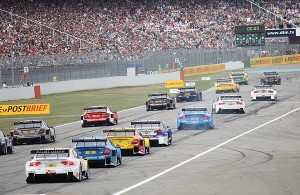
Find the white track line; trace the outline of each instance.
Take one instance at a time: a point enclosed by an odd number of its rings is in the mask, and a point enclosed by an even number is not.
[[[193,157],[174,166],[151,177],[134,185],[124,189],[120,191],[113,194],[114,195],[120,195],[125,193],[140,186],[153,180],[175,169],[183,165],[188,163],[193,160],[198,158],[206,154],[219,148],[224,145],[237,139],[254,131],[258,129],[276,121],[290,114],[299,110],[300,110],[300,107],[297,108],[285,114],[274,119],[256,127],[239,135],[232,138],[220,144],[201,153]]]

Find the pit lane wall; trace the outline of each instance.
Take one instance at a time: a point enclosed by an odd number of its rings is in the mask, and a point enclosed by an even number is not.
[[[90,79],[66,81],[56,82],[36,84],[40,86],[40,91],[41,95],[46,95],[50,94],[71,92],[76,91],[109,88],[117,87],[134,86],[139,86],[165,83],[165,80],[180,80],[180,71],[175,71],[177,72],[172,72],[168,73],[136,76],[126,76],[110,77]],[[25,99],[30,99],[35,98],[34,86],[27,87],[9,88],[4,89],[0,89],[0,101],[16,100]]]
[[[250,64],[251,68],[258,67],[268,66],[279,65],[291,64],[300,63],[300,54],[295,54],[293,55],[287,55],[272,57],[253,58],[250,59]]]

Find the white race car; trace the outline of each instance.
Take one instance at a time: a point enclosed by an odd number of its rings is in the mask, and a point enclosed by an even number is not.
[[[277,91],[270,85],[256,85],[258,86],[254,86],[254,88],[251,92],[251,99],[252,101],[257,100],[261,100],[263,99],[276,101],[277,99]]]
[[[212,113],[218,113],[216,114],[223,113],[233,112],[236,113],[245,113],[245,104],[241,96],[237,95],[222,95],[218,97],[216,101],[213,102],[212,107]]]
[[[39,178],[46,177],[56,177],[60,176],[67,181],[81,181],[83,178],[88,179],[89,177],[89,173],[88,160],[81,158],[73,148],[48,148],[50,149],[31,150],[31,154],[35,154],[31,160],[26,162],[25,169],[25,174],[27,178],[26,181],[28,183],[32,183],[36,182]]]

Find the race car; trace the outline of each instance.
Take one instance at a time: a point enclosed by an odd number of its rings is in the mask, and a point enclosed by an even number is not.
[[[197,90],[197,88],[195,87],[183,87],[178,89],[179,91],[176,95],[176,102],[189,101],[202,101],[202,92]]]
[[[55,142],[56,135],[54,127],[48,125],[45,121],[41,120],[23,120],[25,121],[15,122],[14,121],[14,125],[16,125],[15,129],[11,131],[11,137],[13,138],[13,142],[16,144],[31,143],[40,143],[51,142]]]
[[[25,168],[26,182],[29,183],[34,183],[40,179],[45,178],[50,179],[48,178],[61,177],[66,181],[76,181],[80,182],[83,179],[89,179],[89,170],[88,161],[79,156],[75,149],[71,148],[46,148],[48,149],[31,150],[31,154],[34,154],[34,156],[31,160],[26,162]]]
[[[261,85],[270,85],[274,84],[279,85],[281,84],[281,78],[277,72],[273,71],[274,72],[264,72],[260,77]]]
[[[234,79],[228,78],[223,78],[221,79],[217,79],[217,83],[216,81],[215,86],[216,93],[233,92],[239,92],[239,84],[236,83],[232,80]]]
[[[78,139],[72,139],[72,142],[75,143],[74,148],[77,152],[82,158],[87,159],[90,167],[93,166],[112,166],[116,166],[121,165],[122,161],[122,158],[121,151],[120,147],[115,147],[111,142],[106,136],[85,136],[87,137],[82,137]]]
[[[117,112],[113,112],[108,106],[90,106],[92,107],[84,108],[85,111],[83,115],[81,115],[81,126],[84,127],[95,125],[102,125],[100,124],[109,125],[114,125],[118,123],[118,114]]]
[[[115,128],[117,129],[103,130],[104,131],[102,132],[107,134],[107,136],[115,147],[120,147],[121,149],[122,155],[126,154],[139,155],[144,155],[150,153],[150,143],[149,138],[146,138],[142,137],[139,133],[138,134],[134,128]]]
[[[222,95],[218,97],[217,100],[212,103],[212,113],[218,113],[216,114],[225,113],[232,113],[230,112],[239,113],[245,113],[245,104],[241,96],[237,95]]]
[[[166,93],[157,93],[153,94],[149,94],[148,96],[149,98],[146,102],[146,111],[150,111],[156,109],[175,109],[176,107],[176,101]]]
[[[251,92],[251,101],[258,100],[272,100],[276,101],[277,99],[277,91],[270,85],[256,85],[258,86],[254,86],[254,88]]]
[[[9,136],[5,136],[5,135],[0,129],[0,154],[6,155],[7,154],[12,154],[14,149],[12,138]]]
[[[233,79],[234,82],[240,85],[241,84],[248,85],[248,75],[243,69],[241,70],[233,70],[230,75],[230,78]]]
[[[213,129],[214,127],[214,119],[212,115],[208,113],[208,112],[207,108],[200,107],[196,107],[194,108],[182,108],[182,112],[178,115],[177,120],[177,129],[180,130],[189,128],[192,129]]]
[[[172,130],[168,128],[170,127],[164,125],[160,120],[147,120],[143,121],[135,121],[131,122],[131,127],[136,129],[137,132],[141,134],[144,138],[149,138],[150,142],[150,146],[168,145],[172,144]]]

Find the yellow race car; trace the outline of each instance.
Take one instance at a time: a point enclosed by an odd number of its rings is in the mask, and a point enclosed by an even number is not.
[[[239,84],[236,83],[232,80],[234,79],[228,78],[223,78],[221,79],[217,79],[217,83],[216,81],[215,86],[216,93],[233,92],[239,92]]]
[[[122,155],[128,153],[135,155],[140,155],[149,154],[150,152],[150,143],[149,138],[145,138],[141,136],[142,135],[138,133],[135,128],[114,128],[116,129],[104,130],[102,132],[107,134],[107,136],[115,147],[120,147],[121,149]]]

